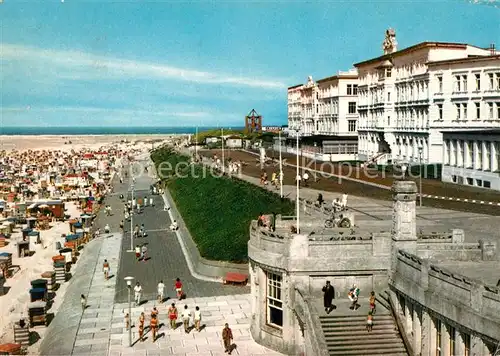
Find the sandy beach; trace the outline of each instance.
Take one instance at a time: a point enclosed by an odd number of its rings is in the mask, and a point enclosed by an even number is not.
[[[72,169],[75,173],[88,171],[95,175],[111,175],[111,179],[120,169],[122,162],[118,155],[125,157],[129,154],[146,153],[154,143],[159,144],[171,135],[139,135],[109,136],[94,136],[0,136],[1,149],[7,151],[0,165],[0,178],[8,180],[1,181],[3,194],[0,198],[4,205],[0,221],[15,216],[18,202],[29,201],[40,201],[47,198],[46,191],[41,187],[49,185],[63,193],[61,185],[68,188],[67,173],[53,173],[58,176],[57,183],[46,181],[48,172],[52,169],[50,165],[44,164],[44,157],[56,157],[65,151],[68,157],[73,157]],[[42,273],[54,270],[52,257],[59,254],[57,247],[58,242],[64,247],[65,239],[61,236],[70,234],[69,219],[79,218],[84,211],[80,204],[80,200],[66,202],[64,206],[65,221],[51,220],[49,229],[39,229],[41,244],[35,244],[32,256],[26,257],[18,257],[18,243],[23,240],[22,230],[26,225],[17,225],[8,239],[8,245],[0,248],[0,253],[11,253],[13,270],[10,277],[4,280],[4,294],[0,293],[0,344],[14,342],[13,328],[14,322],[28,318],[28,306],[30,302],[30,282],[41,277]],[[103,179],[89,180],[83,185],[73,185],[74,194],[92,195],[96,197],[110,192],[111,186],[103,186],[98,190],[95,183]],[[18,189],[26,182],[24,170],[19,164],[35,165],[35,175],[28,173],[32,182],[28,183],[31,189],[39,190],[31,199]],[[59,288],[48,312],[56,314],[63,300],[68,283],[63,283]],[[36,332],[41,339],[47,329],[43,326],[36,326],[30,330]],[[41,341],[38,341],[28,348],[29,354],[36,354]],[[84,155],[98,154],[89,161],[85,161]],[[90,166],[82,164],[93,160],[101,163]],[[109,149],[104,158],[97,158],[99,151],[105,152]],[[40,153],[28,152],[27,157],[21,153],[27,151],[46,151]],[[7,202],[7,196],[13,195],[15,200]],[[78,260],[71,268],[78,269]],[[12,169],[16,169],[21,173],[12,174]],[[11,159],[19,163],[13,165]],[[105,162],[104,168],[98,168]],[[47,156],[47,151],[54,156]],[[72,161],[67,158],[65,162]]]
[[[85,149],[96,149],[102,146],[122,142],[135,142],[139,141],[151,143],[157,141],[162,141],[174,135],[163,135],[92,135],[70,136],[65,136],[43,135],[39,136],[25,135],[15,135],[11,136],[5,135],[0,135],[0,150],[5,150],[9,151],[14,150],[20,151],[31,150],[49,150],[56,149],[66,151]]]

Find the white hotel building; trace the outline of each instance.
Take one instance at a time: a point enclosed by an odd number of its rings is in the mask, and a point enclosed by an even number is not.
[[[397,51],[394,30],[387,30],[383,47],[385,55],[355,64],[359,75],[358,93],[359,97],[358,112],[359,159],[379,163],[397,162],[418,163],[421,157],[423,163],[444,163],[443,131],[482,129],[500,127],[500,120],[496,109],[500,101],[500,61],[496,51],[458,43],[425,42]],[[476,78],[482,83],[476,88]],[[492,117],[490,110],[494,108]]]
[[[300,128],[301,132],[301,136],[308,136],[321,135],[351,137],[357,136],[357,122],[358,118],[357,107],[357,103],[358,99],[357,94],[358,78],[356,69],[345,72],[339,72],[337,75],[319,80],[315,82],[310,76],[307,83],[298,85],[288,88],[288,125],[290,129],[295,129]]]

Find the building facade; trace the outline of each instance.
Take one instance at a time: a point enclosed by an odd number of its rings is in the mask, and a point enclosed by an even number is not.
[[[463,122],[456,122],[456,112],[452,110],[445,110],[444,102],[465,101],[483,101],[483,93],[488,92],[488,100],[493,98],[497,89],[495,81],[491,95],[486,84],[475,91],[475,77],[480,73],[484,81],[490,80],[492,73],[495,80],[499,65],[496,51],[458,43],[425,42],[398,51],[394,30],[388,30],[383,45],[384,55],[355,64],[359,76],[358,97],[359,122],[358,127],[360,159],[380,163],[394,162],[417,163],[442,163],[443,141],[441,131],[445,121],[448,129],[463,128]],[[488,126],[487,115],[479,117],[483,128]]]
[[[355,354],[394,354],[455,356],[460,355],[490,356],[500,349],[500,287],[469,276],[484,276],[484,270],[497,268],[500,260],[496,241],[483,240],[476,243],[465,243],[463,230],[454,230],[448,234],[427,236],[417,232],[416,219],[416,200],[417,190],[415,182],[397,181],[393,186],[393,219],[391,232],[334,231],[310,234],[288,233],[295,220],[276,220],[276,230],[271,232],[252,221],[248,249],[252,305],[251,330],[253,338],[261,344],[290,355],[320,356]],[[359,330],[355,330],[357,317],[353,310],[335,310],[336,318],[323,309],[322,287],[326,280],[330,280],[335,290],[335,304],[342,305],[351,286],[355,284],[359,287],[361,304],[366,304],[371,290],[381,295],[387,292],[392,318],[387,328],[379,327],[373,337],[364,330],[366,315],[361,316]],[[342,330],[345,320],[349,320],[351,333],[344,333],[338,337],[325,337],[326,333],[336,329]],[[305,209],[320,209],[313,204],[302,201]],[[395,329],[400,331],[401,339],[392,339]],[[381,316],[378,306],[374,325]],[[358,341],[361,334],[364,342]]]
[[[357,136],[357,122],[358,118],[357,107],[357,89],[358,83],[356,70],[344,72],[339,72],[337,75],[319,80],[315,82],[309,77],[307,83],[303,85],[298,85],[288,88],[288,126],[292,129],[300,128],[302,136],[324,135],[333,136],[348,136],[353,137]]]
[[[443,132],[443,159],[442,180],[446,182],[493,189],[500,190],[500,127],[499,129],[483,130],[463,130],[447,131]]]

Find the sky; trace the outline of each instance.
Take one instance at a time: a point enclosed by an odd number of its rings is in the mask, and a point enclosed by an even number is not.
[[[0,56],[1,72],[1,126],[243,126],[245,115],[253,109],[263,116],[264,125],[287,124],[287,87],[306,82],[307,76],[319,79],[350,69],[353,64],[382,54],[381,46],[386,28],[395,28],[399,49],[425,41],[463,42],[485,47],[494,42],[500,48],[500,9],[497,0],[466,0],[335,1],[190,1],[24,0],[0,0],[1,40]]]

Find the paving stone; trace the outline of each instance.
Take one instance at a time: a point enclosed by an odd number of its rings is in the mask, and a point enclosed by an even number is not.
[[[196,346],[190,346],[186,347],[173,347],[173,353],[177,354],[190,353],[194,353],[198,352]]]
[[[91,345],[84,345],[80,346],[76,346],[73,350],[73,354],[85,354],[90,353],[91,349]]]
[[[109,345],[109,343],[104,344],[104,343],[102,344],[93,344],[91,350],[92,352],[97,351],[105,351],[107,352]]]
[[[78,331],[76,340],[88,340],[93,338],[93,333],[81,333],[79,332]]]

